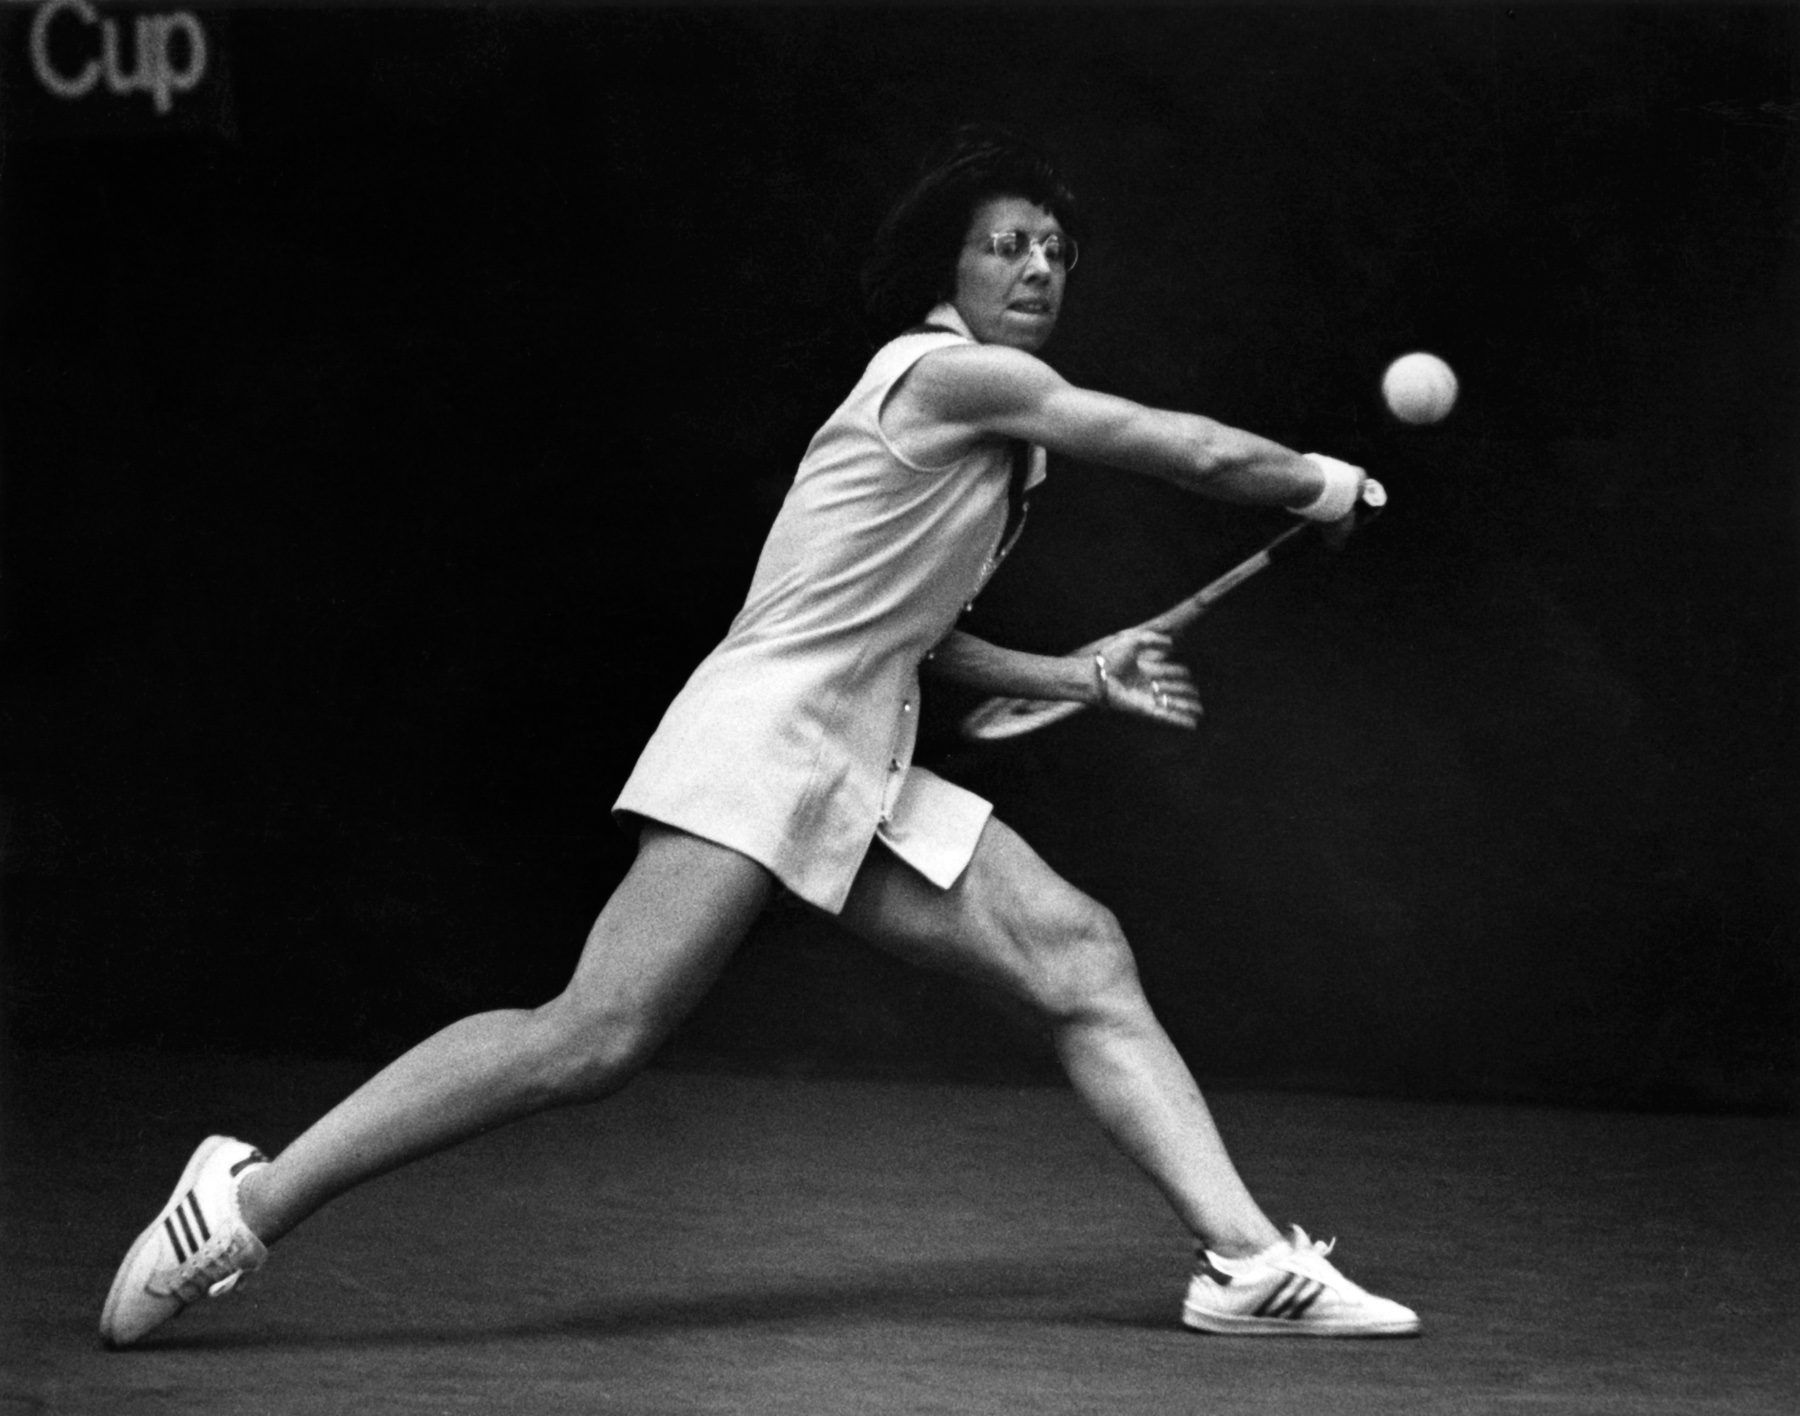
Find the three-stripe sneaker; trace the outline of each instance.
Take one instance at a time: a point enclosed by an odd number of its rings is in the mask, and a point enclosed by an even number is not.
[[[1203,1251],[1201,1265],[1189,1285],[1182,1318],[1187,1327],[1218,1334],[1359,1337],[1404,1336],[1420,1331],[1418,1314],[1398,1303],[1370,1294],[1344,1276],[1326,1259],[1336,1242],[1314,1242],[1296,1225],[1290,1238],[1246,1259],[1231,1260]]]
[[[160,1215],[136,1240],[119,1268],[105,1303],[100,1324],[102,1341],[115,1348],[130,1345],[201,1297],[218,1297],[234,1288],[242,1274],[262,1267],[267,1255],[266,1247],[243,1223],[237,1203],[238,1180],[246,1169],[267,1159],[248,1143],[213,1135],[197,1148]]]

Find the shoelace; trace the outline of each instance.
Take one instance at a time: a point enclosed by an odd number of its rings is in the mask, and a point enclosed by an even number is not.
[[[165,1291],[186,1301],[193,1301],[202,1296],[213,1298],[231,1292],[246,1271],[239,1261],[241,1246],[232,1227],[223,1227],[178,1267],[165,1286],[152,1281],[152,1290]],[[228,1266],[230,1271],[221,1273]]]
[[[1278,1263],[1279,1267],[1347,1293],[1360,1293],[1360,1288],[1329,1264],[1328,1256],[1335,1247],[1336,1240],[1322,1241],[1309,1240],[1303,1230],[1296,1229],[1297,1242],[1293,1244],[1291,1253]]]
[[[1220,1260],[1205,1249],[1200,1250],[1202,1260],[1222,1275],[1230,1275],[1260,1261],[1260,1266],[1300,1273],[1334,1285],[1348,1282],[1328,1263],[1328,1256],[1335,1250],[1336,1238],[1324,1241],[1312,1240],[1300,1226],[1293,1226],[1291,1238],[1285,1243],[1285,1253],[1274,1247],[1250,1259],[1234,1261]]]

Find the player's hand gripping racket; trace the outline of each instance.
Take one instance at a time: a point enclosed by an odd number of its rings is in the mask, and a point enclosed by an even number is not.
[[[1150,629],[1173,636],[1180,633],[1231,591],[1273,563],[1279,550],[1314,524],[1301,519],[1281,532],[1256,552],[1154,618],[1121,633]],[[1085,702],[999,696],[984,701],[964,717],[959,727],[964,737],[976,741],[997,741],[1029,733],[1076,714],[1089,705]],[[1386,493],[1378,482],[1365,478],[1360,495],[1359,521],[1366,521],[1386,503]],[[1089,657],[1118,636],[1115,632],[1072,651],[1070,657]]]

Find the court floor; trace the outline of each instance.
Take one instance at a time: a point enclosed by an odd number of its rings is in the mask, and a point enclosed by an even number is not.
[[[16,1063],[6,1093],[0,1412],[143,1413],[886,1413],[1789,1413],[1800,1410],[1796,1289],[1800,1154],[1795,1123],[1225,1091],[1212,1100],[1241,1168],[1274,1217],[1341,1241],[1336,1257],[1350,1275],[1421,1310],[1422,1338],[1381,1342],[1226,1339],[1187,1333],[1177,1321],[1189,1247],[1156,1195],[1059,1088],[839,1081],[654,1070],[606,1106],[538,1118],[369,1184],[294,1233],[234,1296],[193,1310],[130,1353],[101,1351],[93,1328],[114,1265],[209,1129],[277,1147],[358,1078],[342,1063],[132,1056],[35,1057]]]

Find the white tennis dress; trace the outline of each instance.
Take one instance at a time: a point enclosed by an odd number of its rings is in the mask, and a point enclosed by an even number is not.
[[[943,467],[923,467],[896,450],[880,427],[879,414],[898,380],[926,353],[973,339],[955,309],[946,303],[927,318],[944,329],[903,334],[877,352],[857,385],[814,437],[765,544],[746,601],[721,644],[702,662],[669,707],[612,809],[620,818],[647,817],[732,848],[760,862],[800,898],[837,913],[874,838],[937,885],[947,889],[966,867],[992,808],[987,801],[912,764],[919,712],[919,668],[1003,558],[1012,454],[1000,438]],[[1044,451],[1032,448],[1027,489],[1044,477]]]

